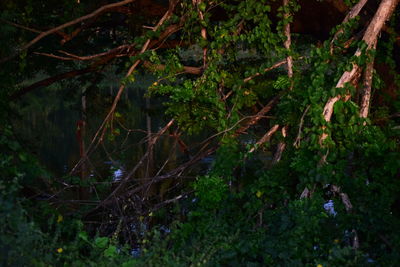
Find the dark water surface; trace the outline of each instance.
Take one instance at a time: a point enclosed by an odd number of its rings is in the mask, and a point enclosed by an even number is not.
[[[66,88],[59,85],[39,90],[26,96],[16,104],[15,109],[19,111],[12,120],[14,128],[19,138],[29,151],[37,155],[42,164],[58,176],[66,175],[80,158],[80,154],[78,133],[79,121],[86,117],[86,134],[84,138],[87,147],[109,109],[119,86],[119,78],[109,73],[110,78],[96,86],[89,85],[81,87],[71,85]],[[113,124],[114,134],[107,134],[103,143],[90,156],[90,168],[104,175],[112,175],[119,170],[118,175],[135,162],[142,156],[146,148],[145,141],[147,126],[151,124],[151,132],[156,132],[166,123],[163,117],[163,107],[159,100],[150,100],[150,106],[146,105],[145,94],[149,85],[156,81],[152,75],[136,75],[136,80],[134,84],[128,86],[125,90],[117,108],[118,115]],[[164,150],[166,155],[171,149],[172,141],[168,138],[161,138],[157,150]],[[86,112],[83,111],[82,102],[82,95],[86,95]]]

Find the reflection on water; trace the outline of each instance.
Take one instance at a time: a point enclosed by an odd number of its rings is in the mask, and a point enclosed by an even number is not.
[[[117,182],[121,180],[125,174],[125,168],[118,162],[109,161],[105,161],[104,164],[109,166],[109,173],[111,174],[112,180],[113,182]]]
[[[123,170],[119,169],[118,169],[114,171],[113,174],[113,181],[115,181],[116,182],[121,180],[124,174]]]

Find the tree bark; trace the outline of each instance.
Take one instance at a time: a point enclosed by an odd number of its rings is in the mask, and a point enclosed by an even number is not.
[[[368,117],[370,102],[373,76],[374,64],[374,58],[372,57],[370,62],[368,62],[364,73],[364,86],[362,94],[360,112],[360,117],[362,118],[366,118]],[[373,47],[374,49],[376,46],[376,41]]]
[[[367,50],[372,49],[374,45],[377,41],[378,35],[382,29],[384,24],[390,17],[393,12],[399,1],[400,0],[382,0],[382,1],[371,22],[365,32],[363,37],[363,41],[367,44]],[[358,65],[354,63],[352,69],[343,73],[336,86],[336,88],[343,88],[347,82],[351,82],[356,79],[361,69],[362,68]],[[345,96],[339,95],[330,98],[325,105],[323,112],[323,117],[326,122],[330,122],[333,112],[333,108],[334,104]],[[321,135],[320,141],[321,145],[328,135],[325,133]],[[361,51],[362,50],[358,49],[355,54],[357,57],[361,55]]]

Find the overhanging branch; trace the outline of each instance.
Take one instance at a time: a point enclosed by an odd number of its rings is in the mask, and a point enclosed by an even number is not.
[[[84,21],[95,17],[113,8],[129,4],[135,1],[136,0],[126,0],[119,2],[106,5],[105,5],[97,9],[91,13],[66,23],[53,28],[47,31],[43,32],[42,32],[32,40],[31,41],[20,48],[13,54],[0,60],[0,63],[3,63],[13,58],[23,51],[26,50],[42,39],[52,34],[60,31],[66,28],[74,25]]]

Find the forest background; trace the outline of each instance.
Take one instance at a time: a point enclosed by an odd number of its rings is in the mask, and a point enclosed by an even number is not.
[[[400,84],[400,29],[398,0],[274,0],[212,0],[151,0],[97,1],[75,0],[50,1],[36,0],[2,0],[0,4],[0,150],[0,261],[2,266],[220,266],[369,266],[394,265],[400,261],[400,156],[399,152],[400,117],[398,91]]]

